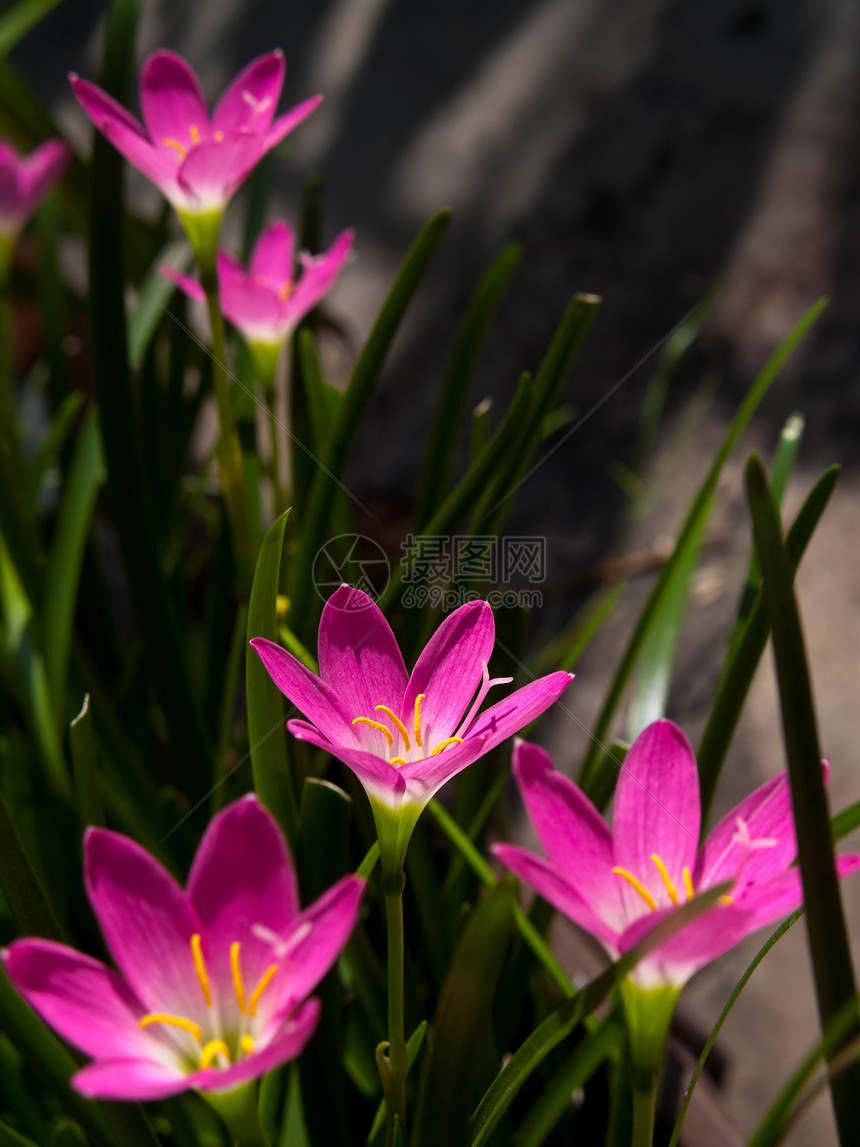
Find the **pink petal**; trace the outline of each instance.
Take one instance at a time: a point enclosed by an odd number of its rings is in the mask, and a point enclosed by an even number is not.
[[[287,726],[291,733],[299,739],[313,744],[336,757],[354,772],[370,797],[391,807],[398,808],[407,787],[401,769],[375,754],[339,743],[333,743],[327,739],[314,726],[298,720],[289,720]]]
[[[276,221],[261,233],[255,245],[251,259],[250,270],[252,275],[260,276],[269,281],[276,287],[280,287],[293,280],[294,268],[294,232],[286,221]]]
[[[274,121],[265,138],[265,151],[269,152],[273,148],[315,110],[322,100],[322,95],[315,95],[297,105],[289,111]]]
[[[491,847],[495,856],[520,879],[530,886],[545,900],[575,923],[595,937],[614,953],[618,946],[618,932],[589,905],[551,863],[516,845],[498,844]]]
[[[252,60],[236,77],[218,101],[213,114],[213,129],[226,133],[237,133],[241,131],[263,132],[268,129],[276,111],[283,83],[285,70],[283,54],[279,49]]]
[[[725,816],[708,836],[700,853],[697,867],[696,888],[704,888],[739,876],[744,883],[761,880],[785,870],[793,861],[797,852],[791,803],[791,796],[787,773],[783,773],[762,785]],[[773,841],[772,845],[746,848],[741,824],[745,825],[751,841]]]
[[[289,318],[290,327],[295,327],[307,313],[315,307],[334,285],[349,256],[354,236],[353,230],[346,230],[339,235],[328,252],[318,256],[304,256],[302,260],[303,268],[301,276],[285,305],[285,311]]]
[[[520,741],[514,748],[513,769],[525,806],[542,846],[554,868],[576,887],[579,894],[597,913],[619,931],[626,923],[618,877],[611,872],[614,864],[611,834],[607,825],[590,801],[572,781],[554,769],[552,759],[546,751],[535,745]]]
[[[21,189],[20,170],[20,161],[17,156],[11,156],[5,153],[10,149],[4,149],[4,153],[0,155],[0,234],[14,234],[23,223],[26,217],[26,210]]]
[[[32,938],[15,941],[3,952],[3,962],[11,983],[44,1020],[71,1044],[90,1056],[117,1058],[156,1056],[165,1052],[153,1029],[141,1030],[137,1022],[147,1010],[119,975],[100,962],[61,944],[45,940]]]
[[[97,86],[72,75],[70,79],[76,97],[95,125],[124,157],[156,184],[171,202],[183,199],[177,185],[178,164],[176,156],[170,154],[164,149],[154,148],[138,122],[120,105]]]
[[[420,693],[425,695],[421,705],[421,722],[424,744],[428,751],[438,743],[454,735],[483,677],[483,666],[489,662],[494,644],[494,622],[492,610],[485,601],[473,601],[460,607],[443,620],[420,655],[408,682],[400,715],[407,727],[411,729],[413,724],[415,699]]]
[[[67,166],[71,156],[69,148],[58,140],[48,140],[32,152],[24,162],[24,190],[28,203],[28,214],[36,208],[62,174]]]
[[[468,734],[469,738],[480,735],[486,739],[485,752],[489,751],[508,737],[533,721],[555,703],[573,680],[573,675],[563,671],[558,671],[532,681],[478,715]]]
[[[175,283],[191,298],[200,302],[205,302],[206,298],[205,292],[198,280],[180,272],[166,264],[162,264],[159,268],[160,273]]]
[[[182,889],[158,862],[144,849],[129,838],[107,830],[90,828],[85,835],[85,881],[89,899],[111,953],[131,988],[148,1010],[192,1017],[205,1011],[205,1001],[192,959],[191,936],[202,931],[199,917]]]
[[[700,822],[700,803],[697,767],[689,743],[680,729],[667,719],[650,724],[635,741],[623,765],[616,789],[613,828],[613,850],[616,865],[628,871],[648,889],[659,906],[671,903],[667,889],[652,856],[656,854],[665,866],[678,896],[684,896],[683,868],[688,867],[691,876],[695,869]],[[639,916],[643,901],[639,894],[623,879],[621,892],[631,917]]]
[[[380,609],[366,593],[343,584],[325,603],[319,627],[318,652],[321,678],[337,696],[350,721],[357,717],[364,717],[387,725],[391,724],[384,714],[375,711],[376,705],[386,705],[398,714],[407,679],[403,658],[392,631]],[[355,736],[345,742],[381,756],[389,757],[389,743],[385,735],[362,723],[354,726]],[[402,740],[395,732],[395,753]]]
[[[238,941],[241,972],[246,986],[258,983],[270,962],[269,946],[256,935],[253,927],[258,924],[280,935],[290,929],[299,910],[297,883],[292,861],[282,833],[274,818],[253,793],[232,803],[215,817],[207,828],[192,865],[187,888],[188,895],[201,920],[208,949],[208,972],[222,1000],[231,1000],[234,994],[230,958],[231,945]]]
[[[253,638],[250,643],[259,656],[277,688],[333,743],[357,746],[359,742],[349,717],[344,709],[342,700],[332,688],[309,670],[294,656],[275,643],[265,638]]]
[[[236,273],[235,266],[224,252],[219,252],[217,257],[220,303],[225,316],[249,342],[279,342],[281,335],[281,319],[282,305],[274,288],[266,283],[261,283],[240,271]]]
[[[191,199],[198,209],[216,209],[224,206],[260,159],[264,153],[263,146],[259,137],[249,135],[227,136],[221,141],[210,141],[204,142],[190,150],[179,168],[178,179],[179,186]]]
[[[757,927],[779,920],[792,912],[804,902],[800,868],[795,866],[781,873],[750,886],[733,899],[737,908],[754,912],[758,920]],[[843,854],[835,858],[836,873],[839,879],[851,874],[860,869],[860,856],[853,854]]]
[[[89,1098],[125,1100],[146,1102],[165,1098],[179,1093],[188,1089],[190,1077],[177,1068],[173,1068],[153,1060],[127,1058],[97,1061],[83,1068],[72,1077],[71,1084],[80,1093]]]
[[[407,799],[412,803],[419,804],[423,807],[447,781],[477,760],[488,751],[486,738],[469,735],[462,744],[450,746],[438,754],[399,767],[407,785]]]
[[[198,142],[209,139],[211,131],[207,109],[196,75],[188,63],[176,53],[162,49],[149,56],[143,67],[141,78],[141,105],[144,121],[153,144],[160,149],[166,139],[171,139],[188,150]],[[196,129],[196,140],[191,128]]]
[[[313,1034],[319,1018],[320,1004],[318,999],[312,998],[294,1012],[281,1029],[269,1043],[229,1068],[222,1070],[215,1068],[199,1071],[187,1077],[187,1086],[203,1091],[212,1090],[217,1091],[231,1089],[251,1079],[258,1078],[282,1064],[299,1056]]]
[[[327,973],[343,949],[357,922],[366,881],[351,875],[341,879],[292,922],[289,928],[282,930],[281,939],[288,944],[287,954],[280,958],[278,951],[269,949],[269,960],[278,964],[278,970],[260,1002],[258,1013],[265,1028],[268,1017],[283,1017],[311,992]],[[299,937],[293,945],[288,942],[294,937]]]

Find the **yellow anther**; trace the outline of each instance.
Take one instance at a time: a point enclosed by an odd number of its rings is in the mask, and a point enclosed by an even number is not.
[[[257,1006],[262,995],[274,976],[278,969],[278,964],[272,964],[266,969],[251,996],[248,1007],[248,1012],[251,1017],[255,1017]]]
[[[407,764],[407,760],[403,757],[395,756],[390,759],[390,764],[398,766]]]
[[[202,1070],[209,1068],[217,1055],[223,1055],[229,1063],[229,1049],[225,1042],[221,1040],[210,1040],[204,1046],[201,1051],[199,1067]]]
[[[175,149],[178,155],[180,160],[184,160],[187,153],[187,148],[177,140],[170,137],[166,137],[162,139],[162,145],[166,147]]]
[[[363,716],[360,716],[353,719],[352,724],[355,725],[359,723],[363,723],[383,733],[387,739],[389,748],[393,746],[394,737],[389,729],[382,723]]]
[[[651,859],[656,865],[666,887],[668,893],[673,904],[678,904],[679,900],[677,892],[666,868],[660,857],[656,854],[652,854]]]
[[[214,140],[218,142],[223,141],[224,135],[223,131],[217,130],[214,134]]]
[[[195,968],[198,978],[207,1006],[211,1006],[212,1002],[211,992],[206,968],[202,950],[201,936],[198,932],[191,936],[191,949]]]
[[[730,905],[733,903],[733,897],[729,895],[724,895],[719,898],[720,902]]]
[[[142,1029],[154,1023],[164,1024],[177,1027],[190,1033],[198,1043],[202,1037],[202,1031],[199,1025],[193,1021],[184,1017],[167,1014],[152,1013],[142,1016],[137,1025]]]
[[[240,944],[237,940],[230,945],[230,963],[234,989],[241,1014],[246,1014],[246,1002],[239,957],[240,948]]]
[[[683,871],[683,877],[688,900],[694,899],[695,891],[688,866],[684,866]]]
[[[431,757],[440,753],[449,746],[453,744],[458,744],[463,742],[463,738],[457,737],[450,737],[442,742],[433,749],[430,754]]]
[[[620,867],[614,867],[612,870],[613,874],[619,875],[626,879],[645,901],[650,909],[656,910],[657,905],[654,899],[650,893],[635,876],[625,869]]]
[[[278,296],[280,301],[285,303],[289,298],[292,292],[294,285],[292,281],[286,281],[281,287],[278,292]],[[382,707],[376,706],[377,710]]]
[[[201,140],[200,134],[196,125],[192,123],[189,127],[189,134],[193,143],[196,145],[200,144]]]
[[[380,712],[384,712],[389,718],[397,729],[403,739],[406,751],[410,750],[411,744],[408,732],[402,720],[395,714],[391,708],[385,705],[376,705],[375,711]]]
[[[423,747],[423,742],[421,734],[421,723],[420,704],[426,695],[422,693],[417,695],[415,699],[414,710],[414,734],[416,743],[419,747]]]
[[[246,1055],[250,1055],[254,1049],[254,1040],[250,1035],[244,1034],[240,1040],[240,1048]]]

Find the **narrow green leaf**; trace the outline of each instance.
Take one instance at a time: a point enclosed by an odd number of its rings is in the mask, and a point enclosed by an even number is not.
[[[38,1147],[38,1145],[31,1139],[15,1131],[4,1122],[0,1121],[0,1147]]]
[[[468,1142],[468,1121],[474,1104],[498,1069],[499,1053],[494,1044],[492,1029],[492,1006],[510,939],[515,892],[513,882],[505,882],[486,894],[470,915],[456,948],[443,985],[433,1022],[433,1041],[423,1069],[418,1104],[412,1131],[412,1147],[436,1147],[443,1142],[449,1147],[460,1147]]]
[[[770,628],[764,603],[760,591],[735,644],[733,652],[729,653],[697,754],[702,806],[702,830],[706,828],[721,769],[748,691],[767,642]],[[786,535],[786,549],[794,575],[838,479],[839,468],[833,465],[817,480]]]
[[[55,413],[46,436],[34,455],[29,465],[29,478],[34,497],[36,495],[48,467],[64,446],[74,427],[78,412],[84,400],[83,395],[76,391],[65,396]]]
[[[580,786],[590,795],[595,784],[602,744],[607,738],[614,715],[676,569],[683,559],[701,526],[702,519],[707,518],[720,473],[759,404],[787,359],[824,308],[825,300],[819,300],[805,314],[769,360],[751,387],[732,421],[710,470],[691,505],[671,556],[664,566],[639,618],[615,676],[593,732],[594,739],[584,761],[579,780]]]
[[[514,1136],[514,1147],[541,1147],[564,1114],[571,1108],[572,1096],[576,1089],[582,1087],[624,1038],[624,1027],[620,1016],[616,1014],[608,1017],[592,1031],[587,1032],[546,1083]]]
[[[160,271],[163,264],[181,272],[187,271],[192,264],[193,254],[189,243],[184,239],[170,239],[158,253],[141,284],[136,302],[127,317],[127,337],[129,360],[132,370],[137,371],[142,365],[145,353],[165,312],[169,301],[177,286]]]
[[[860,1036],[860,1025],[850,951],[836,876],[812,694],[801,627],[793,590],[793,570],[782,540],[778,508],[773,501],[760,460],[754,454],[747,463],[746,482],[757,550],[762,569],[764,603],[771,626],[801,874],[818,1005],[824,1032],[851,1000],[855,1000],[852,1024],[845,1028],[845,1040]],[[860,1142],[860,1106],[855,1102],[860,1086],[860,1065],[855,1065],[832,1083],[834,1110],[843,1147]]]
[[[99,785],[92,720],[90,712],[90,696],[86,693],[80,713],[70,723],[69,734],[75,793],[79,822],[82,832],[89,826],[105,826],[104,813]]]
[[[313,481],[309,503],[301,518],[301,532],[292,566],[290,625],[303,637],[305,629],[305,619],[310,616],[311,572],[315,556],[324,542],[330,512],[353,438],[396,333],[417,288],[449,224],[450,212],[445,209],[428,222],[410,248],[354,369]]]
[[[497,255],[481,279],[469,303],[456,336],[443,381],[431,431],[416,503],[416,530],[422,531],[448,487],[458,438],[458,431],[468,399],[469,387],[488,329],[521,258],[521,246],[512,242]]]
[[[420,1023],[407,1041],[407,1076],[411,1073],[416,1063],[429,1026],[426,1020]],[[379,1140],[384,1130],[386,1110],[385,1100],[383,1099],[378,1106],[370,1132],[367,1138],[367,1144],[371,1147]]]
[[[4,12],[0,20],[0,56],[6,57],[12,50],[51,10],[57,6],[60,0],[20,0],[20,2]]]
[[[715,904],[731,886],[726,883],[713,888],[691,900],[663,920],[633,948],[554,1011],[524,1042],[492,1083],[472,1116],[470,1147],[479,1147],[488,1142],[495,1128],[524,1084],[550,1051],[603,1003],[640,959]]]
[[[255,791],[276,816],[294,848],[297,839],[298,823],[297,801],[288,756],[283,697],[272,681],[255,651],[246,646],[246,700],[248,733]],[[287,511],[274,521],[267,531],[258,557],[248,610],[247,633],[248,640],[258,636],[277,641],[277,599]]]
[[[102,454],[95,409],[91,408],[80,433],[74,453],[59,512],[57,530],[47,574],[44,603],[44,644],[47,679],[54,709],[58,719],[63,720],[66,701],[66,686],[74,615],[83,554],[99,487],[104,477]]]
[[[6,808],[5,802],[0,796],[0,885],[17,919],[22,934],[38,936],[54,940],[63,939],[57,919]]]

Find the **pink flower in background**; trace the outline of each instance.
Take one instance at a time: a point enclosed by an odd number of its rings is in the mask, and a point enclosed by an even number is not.
[[[557,672],[535,680],[484,711],[478,711],[492,686],[510,682],[510,678],[490,680],[488,666],[494,644],[494,619],[487,602],[469,602],[445,618],[423,650],[410,676],[390,626],[376,604],[362,591],[343,585],[329,598],[323,610],[318,634],[319,677],[276,643],[259,637],[250,641],[277,687],[309,719],[287,721],[293,735],[337,756],[357,774],[374,807],[381,845],[392,860],[402,859],[411,832],[423,807],[445,782],[548,709],[573,680],[569,673]]]
[[[299,1055],[317,1026],[319,1001],[305,998],[333,964],[356,923],[364,882],[354,876],[344,878],[304,912],[300,912],[294,869],[284,837],[270,813],[251,795],[230,805],[212,820],[199,847],[185,892],[149,853],[125,836],[93,828],[85,836],[85,878],[88,897],[120,973],[62,944],[34,938],[15,941],[2,954],[11,983],[50,1026],[95,1061],[72,1077],[76,1090],[89,1097],[150,1101],[190,1089],[228,1091]]]
[[[785,772],[761,786],[722,819],[698,849],[701,808],[695,757],[683,732],[669,720],[661,720],[647,727],[632,745],[618,779],[612,831],[589,800],[573,782],[555,770],[547,752],[523,741],[514,748],[514,774],[547,860],[511,843],[494,846],[495,856],[550,903],[601,942],[613,958],[628,950],[679,904],[710,888],[729,881],[732,888],[719,904],[696,919],[639,962],[630,977],[642,988],[683,985],[695,972],[755,930],[789,914],[802,903],[800,871],[791,865],[797,854],[789,782]],[[860,867],[860,855],[838,856],[837,872],[842,877]]]
[[[314,110],[322,98],[315,95],[276,119],[275,114],[283,83],[285,67],[282,52],[275,51],[255,59],[231,82],[210,117],[195,73],[183,58],[165,49],[151,54],[143,66],[140,95],[144,127],[101,88],[73,74],[70,79],[77,98],[95,125],[126,158],[154,182],[182,216],[220,212],[259,160]]]
[[[217,260],[221,311],[252,347],[279,349],[302,319],[333,286],[348,257],[353,242],[353,233],[350,229],[341,233],[327,252],[317,256],[301,253],[302,274],[294,280],[294,235],[291,227],[283,221],[273,224],[262,233],[256,243],[247,273],[229,254],[219,250]],[[192,298],[205,302],[205,296],[201,282],[163,265],[161,272],[175,282]]]
[[[70,152],[66,145],[58,140],[49,140],[39,146],[28,156],[20,156],[8,142],[0,140],[0,236],[15,236],[61,176],[70,158]]]

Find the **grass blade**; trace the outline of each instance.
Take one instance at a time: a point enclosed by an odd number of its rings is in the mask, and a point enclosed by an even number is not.
[[[171,239],[159,252],[148,271],[140,287],[136,304],[127,317],[127,340],[130,366],[135,372],[141,368],[145,353],[166,310],[168,302],[176,289],[175,284],[159,271],[162,265],[166,265],[178,271],[186,272],[192,263],[192,253],[190,245],[185,239]]]
[[[691,505],[671,556],[663,568],[640,616],[615,676],[593,732],[594,739],[584,761],[579,781],[581,787],[590,795],[596,783],[602,744],[606,741],[614,715],[677,568],[694,542],[703,518],[707,518],[720,473],[759,404],[787,359],[823,310],[826,302],[822,298],[808,310],[770,359],[754,382],[737,412],[707,476]]]
[[[61,941],[62,934],[55,915],[7,810],[5,803],[0,796],[0,885],[16,917],[22,933]]]
[[[51,10],[57,6],[60,0],[23,0],[5,12],[0,20],[0,56],[5,57]]]
[[[801,874],[819,1011],[824,1032],[853,999],[853,1021],[845,1027],[845,1041],[860,1035],[860,1025],[851,957],[835,868],[812,694],[801,627],[793,590],[793,570],[782,540],[778,508],[773,501],[760,460],[754,454],[748,461],[746,475],[747,493],[753,520],[755,542],[762,570],[764,602],[771,626]],[[855,1102],[860,1086],[860,1065],[856,1064],[832,1082],[831,1092],[842,1147],[860,1142],[860,1106]]]
[[[75,793],[81,830],[85,830],[89,826],[104,826],[104,811],[99,788],[95,749],[95,743],[90,710],[90,698],[88,693],[85,698],[80,712],[70,724],[69,734]]]

